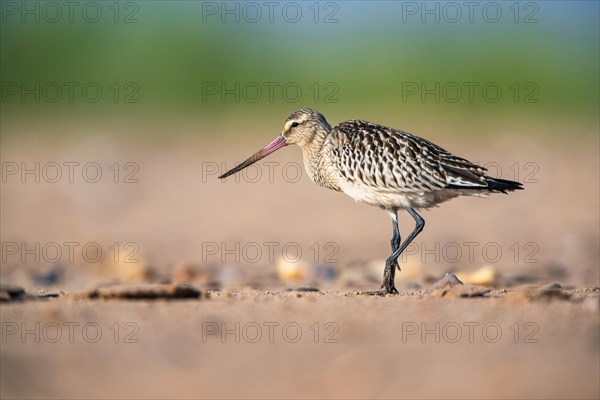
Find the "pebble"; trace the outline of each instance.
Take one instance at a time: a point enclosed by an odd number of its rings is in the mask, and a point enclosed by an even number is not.
[[[430,294],[435,291],[449,287],[452,287],[456,285],[461,285],[463,284],[455,275],[450,273],[446,273],[444,277],[431,285],[425,290],[424,294]]]
[[[15,285],[5,284],[0,284],[0,302],[7,302],[19,300],[23,300],[25,296],[25,290],[21,287]]]

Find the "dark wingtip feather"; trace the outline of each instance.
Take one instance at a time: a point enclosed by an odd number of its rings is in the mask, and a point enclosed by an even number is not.
[[[519,182],[495,178],[491,178],[487,177],[486,180],[488,184],[488,190],[494,190],[499,191],[505,193],[508,191],[523,190],[523,184]]]
[[[485,177],[485,180],[488,186],[464,186],[455,184],[451,184],[446,186],[447,189],[486,190],[495,191],[505,193],[512,191],[524,189],[523,184],[519,182],[489,177]]]

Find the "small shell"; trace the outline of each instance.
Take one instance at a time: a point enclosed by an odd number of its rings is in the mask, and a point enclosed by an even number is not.
[[[474,271],[468,272],[460,271],[455,274],[464,284],[483,285],[491,285],[495,282],[496,278],[496,271],[492,266],[486,265],[481,267]]]
[[[303,260],[299,260],[294,262],[282,258],[278,260],[276,265],[276,269],[278,277],[285,283],[296,283],[304,281],[307,278],[309,269],[309,264]]]

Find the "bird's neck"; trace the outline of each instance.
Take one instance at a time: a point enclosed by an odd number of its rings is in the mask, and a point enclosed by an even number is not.
[[[305,163],[308,162],[317,164],[321,157],[322,153],[323,146],[328,135],[330,130],[323,127],[318,127],[315,132],[309,140],[301,146],[302,148]]]
[[[327,129],[321,129],[314,134],[310,142],[302,146],[303,156],[305,168],[309,176],[313,182],[321,186],[338,191],[340,190],[336,183],[335,177],[332,177],[331,171],[332,171],[328,148],[330,145],[327,141],[331,128]]]

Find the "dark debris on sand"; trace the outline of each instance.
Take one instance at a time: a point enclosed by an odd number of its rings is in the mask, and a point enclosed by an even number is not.
[[[97,288],[89,291],[74,293],[70,296],[73,300],[84,299],[110,299],[133,300],[181,299],[201,299],[207,297],[207,293],[202,291],[194,286],[189,284],[136,284],[134,285],[117,285]]]

